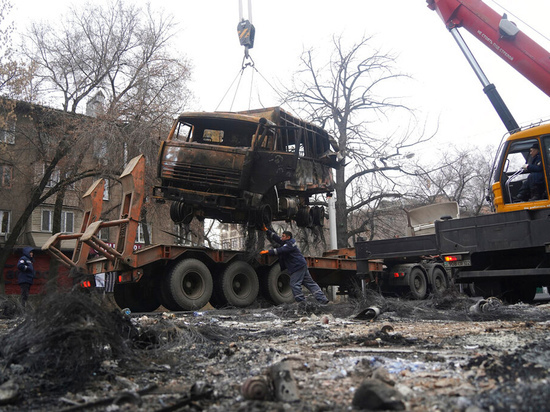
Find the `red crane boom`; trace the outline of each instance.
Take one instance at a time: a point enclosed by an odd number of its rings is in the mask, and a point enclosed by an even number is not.
[[[442,19],[449,30],[454,28],[463,27],[546,94],[550,97],[550,53],[518,29],[516,25],[507,19],[506,14],[500,15],[480,0],[427,0],[429,8],[436,11]]]

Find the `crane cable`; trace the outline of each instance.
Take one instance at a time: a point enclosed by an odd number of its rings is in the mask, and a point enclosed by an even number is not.
[[[217,111],[220,106],[235,83],[238,80],[229,111],[231,111],[237,95],[244,71],[247,67],[251,67],[253,70],[251,78],[251,82],[249,98],[249,110],[252,97],[252,88],[254,81],[254,72],[257,72],[260,77],[264,80],[279,97],[284,99],[276,88],[262,75],[255,66],[254,61],[250,55],[249,50],[254,46],[255,28],[252,22],[252,11],[251,0],[248,0],[248,19],[244,19],[243,14],[242,0],[239,0],[239,22],[237,28],[240,44],[245,47],[241,68],[218,104],[215,110]]]

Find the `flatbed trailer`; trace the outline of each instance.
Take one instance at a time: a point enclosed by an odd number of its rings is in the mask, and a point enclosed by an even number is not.
[[[114,298],[119,307],[141,312],[154,311],[161,305],[170,311],[202,309],[209,302],[215,307],[231,306],[238,307],[250,306],[257,299],[260,292],[274,304],[289,303],[294,301],[287,272],[281,272],[276,256],[259,256],[259,251],[238,251],[165,244],[157,244],[134,250],[134,243],[144,196],[144,181],[145,157],[139,156],[130,161],[120,178],[123,192],[120,216],[119,220],[103,222],[99,219],[102,207],[104,182],[100,179],[93,184],[83,197],[85,212],[80,232],[71,234],[55,234],[42,247],[68,267],[82,274],[92,286],[94,275],[108,273],[115,275]],[[345,293],[361,281],[356,278],[356,268],[353,249],[332,251],[320,257],[306,257],[312,276],[321,287],[338,286],[341,293]],[[115,246],[103,242],[97,235],[102,227],[114,227],[118,229],[118,238]],[[61,245],[64,240],[76,240],[76,245],[71,258],[61,252]],[[98,252],[94,257],[90,257],[90,251]]]

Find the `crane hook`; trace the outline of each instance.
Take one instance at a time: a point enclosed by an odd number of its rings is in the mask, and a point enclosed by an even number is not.
[[[253,66],[254,63],[249,54],[249,49],[253,48],[254,42],[255,32],[255,28],[252,22],[251,0],[248,0],[248,13],[249,19],[244,19],[243,16],[242,4],[242,0],[239,0],[239,21],[237,29],[239,38],[240,44],[245,47],[245,55],[243,61],[243,68],[247,66]],[[250,61],[245,64],[245,62],[248,58]]]

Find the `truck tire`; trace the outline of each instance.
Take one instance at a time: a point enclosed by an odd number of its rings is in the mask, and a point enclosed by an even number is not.
[[[221,276],[220,287],[221,295],[228,305],[236,307],[245,307],[250,305],[257,299],[259,288],[259,282],[255,271],[249,263],[241,261],[237,261],[228,265]]]
[[[410,294],[413,299],[420,300],[426,298],[427,288],[427,281],[426,276],[423,270],[419,267],[415,267],[410,271],[408,283],[409,285]]]
[[[265,297],[274,304],[276,305],[294,302],[294,297],[290,285],[290,278],[286,270],[282,271],[277,263],[269,271],[266,275],[262,277],[262,287]]]
[[[161,279],[159,291],[159,298],[162,306],[168,310],[173,311],[180,311],[185,310],[177,304],[171,297],[168,291],[169,286],[168,281],[168,274],[164,274]]]
[[[435,267],[432,272],[432,283],[431,288],[434,295],[438,296],[444,293],[447,289],[449,285],[447,276],[444,270],[439,267]]]
[[[156,310],[161,304],[154,289],[154,288],[145,287],[139,283],[131,283],[127,284],[115,284],[114,289],[114,300],[121,309],[126,308],[130,309],[133,312],[151,312]]]
[[[165,287],[164,291],[168,300],[175,304],[183,310],[193,310],[200,309],[208,303],[212,294],[213,285],[212,276],[208,268],[204,263],[197,259],[190,258],[182,260],[175,264],[165,279]]]

